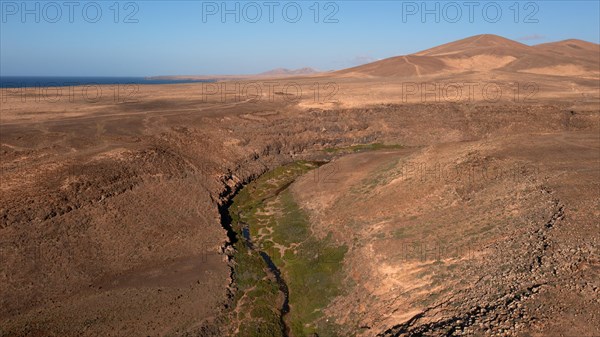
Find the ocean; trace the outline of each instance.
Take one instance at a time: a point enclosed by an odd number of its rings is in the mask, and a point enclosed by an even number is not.
[[[49,76],[0,76],[0,87],[5,88],[49,87],[68,86],[89,85],[134,84],[173,84],[184,83],[213,82],[213,80],[186,80],[154,79],[142,77],[71,77]]]

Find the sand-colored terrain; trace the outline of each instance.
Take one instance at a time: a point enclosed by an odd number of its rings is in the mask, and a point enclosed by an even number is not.
[[[598,237],[592,234],[598,232],[598,164],[596,151],[600,146],[596,132],[565,132],[549,135],[535,132],[496,139],[456,142],[398,151],[382,151],[345,156],[320,168],[324,172],[330,172],[327,181],[315,181],[309,174],[293,186],[297,201],[307,210],[318,236],[333,232],[339,243],[350,247],[345,260],[347,292],[325,309],[330,318],[360,336],[386,331],[383,335],[464,333],[477,336],[489,335],[493,330],[508,335],[534,331],[542,336],[567,335],[594,335],[600,332],[596,323],[600,309],[598,294]]]
[[[371,76],[410,77],[421,77],[427,75],[433,75],[458,74],[471,71],[484,72],[492,70],[514,72],[537,73],[559,76],[568,76],[585,75],[595,77],[600,75],[598,67],[600,60],[600,51],[597,44],[579,40],[568,40],[531,46],[519,43],[499,36],[488,34],[483,34],[449,43],[410,55],[390,58],[369,64],[339,71],[334,74],[363,74]],[[578,72],[564,72],[564,69],[578,69]],[[546,69],[543,73],[538,69]]]
[[[382,336],[459,334],[536,336],[561,335],[599,335],[600,303],[599,277],[600,121],[599,46],[576,40],[530,47],[486,35],[426,51],[334,73],[276,79],[278,86],[270,90],[264,79],[223,82],[129,87],[115,96],[115,87],[101,86],[102,96],[96,100],[84,99],[81,87],[53,89],[40,97],[33,89],[2,89],[0,120],[0,336],[224,336],[228,330],[235,280],[225,247],[230,239],[222,225],[226,202],[246,183],[275,167],[301,159],[333,160],[321,168],[329,179],[313,179],[306,174],[289,187],[294,199],[310,219],[311,231],[317,238],[331,232],[335,241],[348,247],[343,263],[345,292],[332,300],[322,312],[341,329],[340,336]],[[374,143],[403,145],[402,149],[349,154],[325,150]],[[434,258],[415,254],[414,243],[450,249]],[[460,83],[463,94],[450,96]]]

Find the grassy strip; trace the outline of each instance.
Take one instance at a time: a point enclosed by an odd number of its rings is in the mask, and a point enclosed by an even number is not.
[[[274,280],[270,279],[265,270],[264,262],[260,256],[249,251],[243,242],[236,244],[237,253],[235,255],[235,277],[238,288],[235,299],[238,316],[237,319],[241,322],[238,336],[242,337],[267,336],[277,337],[281,336],[282,327],[280,321],[278,308],[275,304],[279,302],[279,296],[278,287]]]
[[[391,149],[400,149],[404,147],[402,145],[394,144],[388,145],[380,143],[376,143],[372,144],[363,144],[355,145],[347,147],[333,148],[327,148],[322,151],[333,154],[344,153],[354,153],[358,152],[378,150]]]
[[[276,196],[278,190],[293,182],[297,177],[311,169],[313,165],[303,162],[299,162],[292,165],[280,167],[265,174],[242,189],[235,198],[229,211],[232,219],[232,227],[237,233],[239,239],[235,246],[236,252],[234,258],[235,264],[234,271],[235,279],[238,290],[234,299],[238,322],[241,322],[237,336],[241,337],[276,336],[281,336],[282,328],[279,312],[282,302],[277,282],[268,274],[266,264],[257,252],[248,248],[243,238],[242,230],[244,225],[250,226],[253,233],[259,219],[255,216],[258,209],[262,208],[265,201]]]
[[[315,332],[322,336],[335,336],[336,327],[324,321],[322,311],[334,297],[340,294],[341,288],[340,280],[341,276],[342,261],[347,250],[346,246],[336,246],[330,237],[323,240],[316,239],[310,232],[310,224],[307,217],[295,202],[290,191],[286,189],[277,200],[277,205],[281,213],[278,217],[273,234],[272,241],[282,246],[295,248],[286,251],[283,257],[277,256],[276,263],[282,266],[290,292],[290,300],[291,310],[288,317],[292,332],[294,336],[307,336]]]
[[[233,229],[237,232],[240,239],[235,245],[235,274],[238,291],[235,298],[237,318],[241,323],[238,336],[248,337],[255,336],[281,336],[282,327],[279,315],[282,300],[276,281],[268,274],[266,264],[256,251],[247,247],[242,235],[242,228],[247,225],[250,229],[251,238],[256,248],[268,253],[281,271],[289,289],[290,312],[286,319],[294,337],[307,336],[314,332],[327,336],[335,336],[336,327],[325,321],[321,311],[333,297],[340,293],[341,265],[347,247],[336,247],[330,237],[320,241],[311,235],[308,218],[295,202],[291,193],[287,188],[298,177],[318,166],[316,164],[300,161],[274,170],[265,174],[241,190],[235,198],[230,210]]]

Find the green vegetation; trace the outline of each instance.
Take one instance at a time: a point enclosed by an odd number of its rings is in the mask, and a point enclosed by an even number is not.
[[[239,240],[236,244],[234,275],[238,290],[235,297],[235,315],[240,323],[238,336],[248,337],[255,336],[280,336],[283,328],[280,316],[283,299],[276,280],[271,274],[259,251],[266,252],[281,272],[289,291],[290,312],[286,317],[287,324],[294,336],[307,336],[314,332],[324,336],[335,336],[337,328],[323,319],[322,309],[326,307],[331,299],[340,293],[340,289],[342,261],[347,250],[345,246],[336,246],[330,236],[320,241],[312,235],[308,218],[295,201],[291,192],[287,188],[295,179],[318,166],[314,163],[301,161],[275,169],[263,175],[240,191],[229,210],[232,220],[232,228],[237,232]],[[254,249],[248,247],[243,237],[243,227],[249,228]]]
[[[339,278],[341,271],[341,263],[347,250],[345,246],[336,247],[330,237],[323,240],[318,240],[310,234],[309,222],[306,216],[294,201],[290,191],[286,190],[281,195],[277,203],[282,213],[275,227],[273,241],[284,246],[289,246],[294,243],[298,244],[293,250],[288,252],[279,260],[284,271],[290,292],[290,304],[292,308],[289,315],[289,320],[293,334],[297,336],[305,336],[317,331],[322,336],[323,322],[318,322],[322,315],[321,310],[326,307],[330,300],[340,294]]]
[[[375,143],[371,144],[363,144],[355,145],[347,147],[333,148],[327,148],[322,151],[335,154],[340,153],[353,153],[358,152],[378,150],[391,149],[400,149],[404,146],[396,144],[388,145],[380,143]]]
[[[274,303],[279,303],[279,292],[277,284],[269,278],[265,270],[264,260],[257,254],[251,254],[242,241],[235,245],[238,250],[235,256],[235,278],[238,288],[235,299],[239,314],[238,318],[245,323],[240,325],[240,331],[238,336],[242,337],[261,336],[281,336],[282,327],[280,323],[278,308]]]

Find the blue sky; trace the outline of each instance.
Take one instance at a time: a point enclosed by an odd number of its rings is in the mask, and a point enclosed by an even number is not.
[[[195,74],[245,74],[256,73],[279,67],[291,68],[312,67],[322,70],[340,69],[383,58],[410,53],[469,36],[486,33],[499,35],[528,44],[535,44],[573,38],[596,42],[600,41],[599,1],[520,1],[515,7],[515,1],[475,1],[473,6],[467,1],[427,1],[422,9],[422,1],[318,1],[318,15],[313,1],[239,1],[228,1],[222,9],[222,1],[120,1],[118,13],[113,1],[78,2],[74,8],[62,1],[2,1],[0,17],[0,74],[6,76],[141,76]],[[235,13],[226,15],[223,22],[221,15],[224,8]],[[302,15],[296,15],[297,8],[301,9]],[[423,18],[423,10],[431,11]],[[259,18],[257,8],[263,13]],[[98,7],[102,13],[96,16]],[[235,12],[239,13],[239,24]]]

